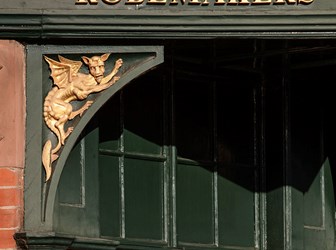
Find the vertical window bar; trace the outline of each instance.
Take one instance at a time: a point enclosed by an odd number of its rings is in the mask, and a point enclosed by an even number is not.
[[[213,113],[212,111],[213,117],[213,157],[214,161],[213,182],[213,190],[214,222],[214,242],[215,246],[219,246],[219,229],[218,224],[219,226],[218,209],[218,148],[217,141],[218,143],[217,136],[218,138],[217,123],[217,111],[216,104],[217,100],[216,95],[216,83],[214,80],[213,85]]]
[[[169,167],[170,162],[168,158],[167,159],[164,163],[163,179],[164,183],[163,190],[163,195],[164,199],[163,202],[163,227],[164,225],[163,232],[163,238],[165,242],[168,242],[169,238],[169,199],[169,182],[170,178]],[[163,154],[166,158],[169,152],[168,142],[169,134],[168,130],[169,128],[169,120],[167,100],[169,97],[169,87],[167,87],[167,81],[165,73],[164,75],[162,92],[163,100],[162,108],[163,116]]]
[[[266,230],[267,226],[266,201],[266,195],[263,191],[266,187],[266,174],[265,151],[265,118],[264,95],[263,82],[261,88],[261,103],[260,118],[261,124],[257,124],[258,119],[256,111],[257,109],[257,94],[258,94],[255,88],[253,92],[254,109],[254,157],[255,179],[255,237],[255,247],[259,249],[267,249],[267,237]],[[258,142],[260,142],[260,165],[258,168]],[[257,129],[258,125],[260,126],[260,132],[261,136],[259,140],[257,134],[258,136]]]
[[[255,247],[258,249],[267,249],[267,216],[266,193],[262,191],[266,189],[266,177],[265,148],[265,77],[263,74],[259,82],[253,89],[253,102],[254,108],[253,113],[254,135],[254,144],[253,161],[255,172],[255,195],[254,193],[255,201]],[[264,53],[264,42],[256,40],[254,42],[254,58],[253,67],[256,69],[263,69],[264,57],[258,60],[257,53]],[[257,100],[261,100],[259,104]]]
[[[260,120],[261,122],[261,138],[260,153],[261,151],[260,160],[260,171],[256,171],[259,179],[260,187],[258,191],[260,199],[260,208],[259,206],[260,212],[259,218],[260,224],[260,249],[267,249],[267,199],[266,201],[267,196],[264,190],[266,190],[266,161],[265,128],[266,130],[265,117],[266,114],[265,107],[265,76],[263,73],[261,81],[262,81],[261,86],[261,119],[256,119],[254,125],[257,126],[257,121]],[[257,160],[256,158],[258,150],[257,145],[255,145],[255,153],[254,157],[255,161],[255,166],[257,166]],[[264,57],[261,57],[260,67],[263,68],[264,64]],[[265,42],[262,40],[262,53],[264,53]],[[255,106],[259,98],[253,97],[256,99],[254,100]],[[254,114],[256,111],[256,106],[255,108]]]
[[[172,54],[171,69],[172,69],[170,77],[171,77],[170,82],[170,125],[171,131],[170,136],[171,146],[170,163],[171,170],[170,168],[171,177],[170,175],[171,181],[171,196],[170,206],[171,210],[170,229],[171,234],[170,243],[170,247],[177,247],[177,241],[176,208],[176,172],[177,156],[176,143],[175,136],[176,138],[175,123],[175,116],[174,87],[174,78],[175,74],[174,69],[174,53],[172,50]]]
[[[284,209],[285,213],[284,224],[285,240],[284,245],[286,250],[292,249],[292,192],[290,184],[291,182],[290,178],[292,178],[290,159],[290,145],[289,136],[290,130],[289,125],[290,121],[289,110],[290,103],[289,78],[290,70],[288,65],[290,65],[290,60],[289,55],[287,52],[283,57],[282,65],[284,65],[283,74],[282,84],[283,90],[283,111],[284,109],[283,115],[283,119],[284,125],[283,123],[284,131],[283,139],[284,153],[283,157],[284,167],[284,177],[285,183],[284,194]],[[289,42],[285,41],[285,49],[288,50],[288,43]]]
[[[86,197],[85,188],[86,184],[85,165],[85,156],[86,158],[85,149],[86,144],[85,140],[85,136],[80,142],[80,167],[81,173],[80,171],[81,178],[80,193],[81,191],[80,200],[80,207],[84,208],[86,205]]]
[[[215,246],[219,247],[219,228],[218,205],[218,135],[217,118],[218,114],[217,109],[217,81],[214,80],[212,83],[212,112],[213,134],[213,159],[214,163],[213,176],[213,189],[214,223],[214,242]],[[214,42],[213,45],[213,58],[215,59],[216,57],[216,42]],[[213,71],[216,72],[217,64],[216,66],[216,61],[217,60],[213,60]]]
[[[121,238],[125,238],[126,236],[125,221],[125,200],[124,171],[124,155],[125,151],[124,146],[124,116],[125,118],[124,110],[123,91],[121,91],[120,94],[120,126],[121,130],[120,141],[120,147],[121,155],[119,158],[119,170],[120,190],[120,210],[121,214],[120,212],[121,219],[120,217],[121,234]]]

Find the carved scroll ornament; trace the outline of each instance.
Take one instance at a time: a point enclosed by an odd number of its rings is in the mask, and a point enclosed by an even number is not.
[[[44,145],[42,153],[42,161],[46,174],[46,181],[50,179],[52,170],[52,163],[59,157],[58,152],[64,144],[66,139],[75,128],[69,126],[66,131],[64,127],[67,122],[73,119],[77,116],[82,116],[83,112],[92,105],[93,101],[88,101],[78,110],[74,111],[70,102],[84,100],[91,94],[105,90],[118,81],[120,77],[115,76],[123,63],[122,59],[116,60],[115,65],[110,74],[104,77],[105,67],[105,62],[108,58],[110,54],[104,54],[101,56],[94,56],[90,58],[83,56],[82,59],[89,69],[89,74],[84,74],[78,72],[83,62],[70,60],[59,55],[59,62],[45,56],[45,59],[49,65],[51,72],[51,76],[55,86],[50,90],[45,99],[43,109],[43,114],[46,125],[57,137],[57,145],[53,148],[51,140],[48,140]]]

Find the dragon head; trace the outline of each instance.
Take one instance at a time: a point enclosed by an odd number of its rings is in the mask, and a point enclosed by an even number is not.
[[[101,82],[104,77],[105,67],[105,62],[108,58],[111,55],[109,54],[104,54],[101,56],[94,56],[90,58],[83,56],[82,58],[85,64],[88,66],[90,73],[94,78],[98,84]]]

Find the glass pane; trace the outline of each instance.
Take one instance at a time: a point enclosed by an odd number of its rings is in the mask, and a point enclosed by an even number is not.
[[[255,231],[255,220],[254,222],[255,215],[254,211],[255,207],[254,192],[255,186],[255,171],[251,168],[220,168],[218,172],[218,203],[219,225],[219,241],[221,245],[240,247],[254,247]]]
[[[176,139],[178,156],[195,160],[212,160],[212,109],[211,86],[208,82],[202,82],[192,81],[189,79],[178,80],[175,86],[175,91],[176,133]]]
[[[322,114],[322,108],[325,92],[323,91],[324,83],[327,79],[323,79],[327,74],[327,70],[317,69],[313,69],[308,72],[299,70],[293,74],[293,79],[296,83],[291,85],[291,130],[291,166],[294,172],[295,186],[303,193],[304,217],[304,222],[306,226],[311,227],[323,228],[324,220],[323,212],[325,204],[324,197],[324,182],[324,175],[321,171],[322,165],[324,160],[322,142],[322,124],[321,120]],[[316,88],[316,83],[321,81],[320,88]],[[295,177],[300,176],[300,178]]]
[[[213,198],[213,175],[212,170],[204,167],[178,164],[177,168],[177,233],[179,242],[193,243],[214,244],[214,221]]]
[[[120,212],[121,202],[120,204],[121,197],[120,193],[119,168],[119,158],[110,156],[100,155],[99,158],[99,177],[100,199],[100,225],[101,235],[105,236],[120,237]]]
[[[218,126],[218,159],[221,164],[245,164],[253,166],[254,162],[254,102],[253,84],[248,85],[239,83],[235,84],[219,83],[217,86],[218,118],[217,116]]]
[[[162,240],[163,236],[163,227],[164,223],[163,212],[163,163],[149,161],[145,161],[133,159],[125,159],[125,214],[126,238],[149,239]]]
[[[98,114],[99,120],[99,143],[100,141],[99,147],[102,149],[106,149],[115,150],[119,149],[119,144],[120,146],[119,139],[121,134],[120,119],[120,93],[118,93],[112,97],[100,110]]]
[[[130,152],[136,152],[156,154],[160,154],[163,143],[163,119],[164,115],[163,110],[163,89],[162,79],[161,79],[150,74],[137,80],[137,82],[131,84],[125,88],[123,97],[125,108],[125,128],[124,132],[125,144],[125,151]]]

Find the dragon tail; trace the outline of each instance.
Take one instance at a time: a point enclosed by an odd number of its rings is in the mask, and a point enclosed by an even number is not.
[[[54,161],[58,158],[58,154],[54,154],[59,150],[61,146],[59,142],[59,145],[54,149],[52,149],[52,145],[51,140],[48,140],[45,144],[43,148],[42,155],[42,161],[46,174],[46,180],[44,181],[48,181],[51,176],[52,168],[51,166]]]
[[[59,132],[53,125],[50,121],[46,120],[46,123],[49,128],[56,134],[58,141],[58,142],[55,148],[53,150],[51,140],[46,141],[46,142],[43,147],[42,154],[42,161],[46,174],[46,181],[48,181],[51,176],[52,168],[52,164],[58,157],[58,155],[56,154],[60,149],[61,147],[60,136]]]
[[[48,181],[51,176],[52,169],[51,166],[52,162],[51,161],[51,150],[52,144],[50,140],[48,140],[45,144],[43,148],[42,155],[42,162],[45,170],[46,176],[45,182],[46,181]]]

